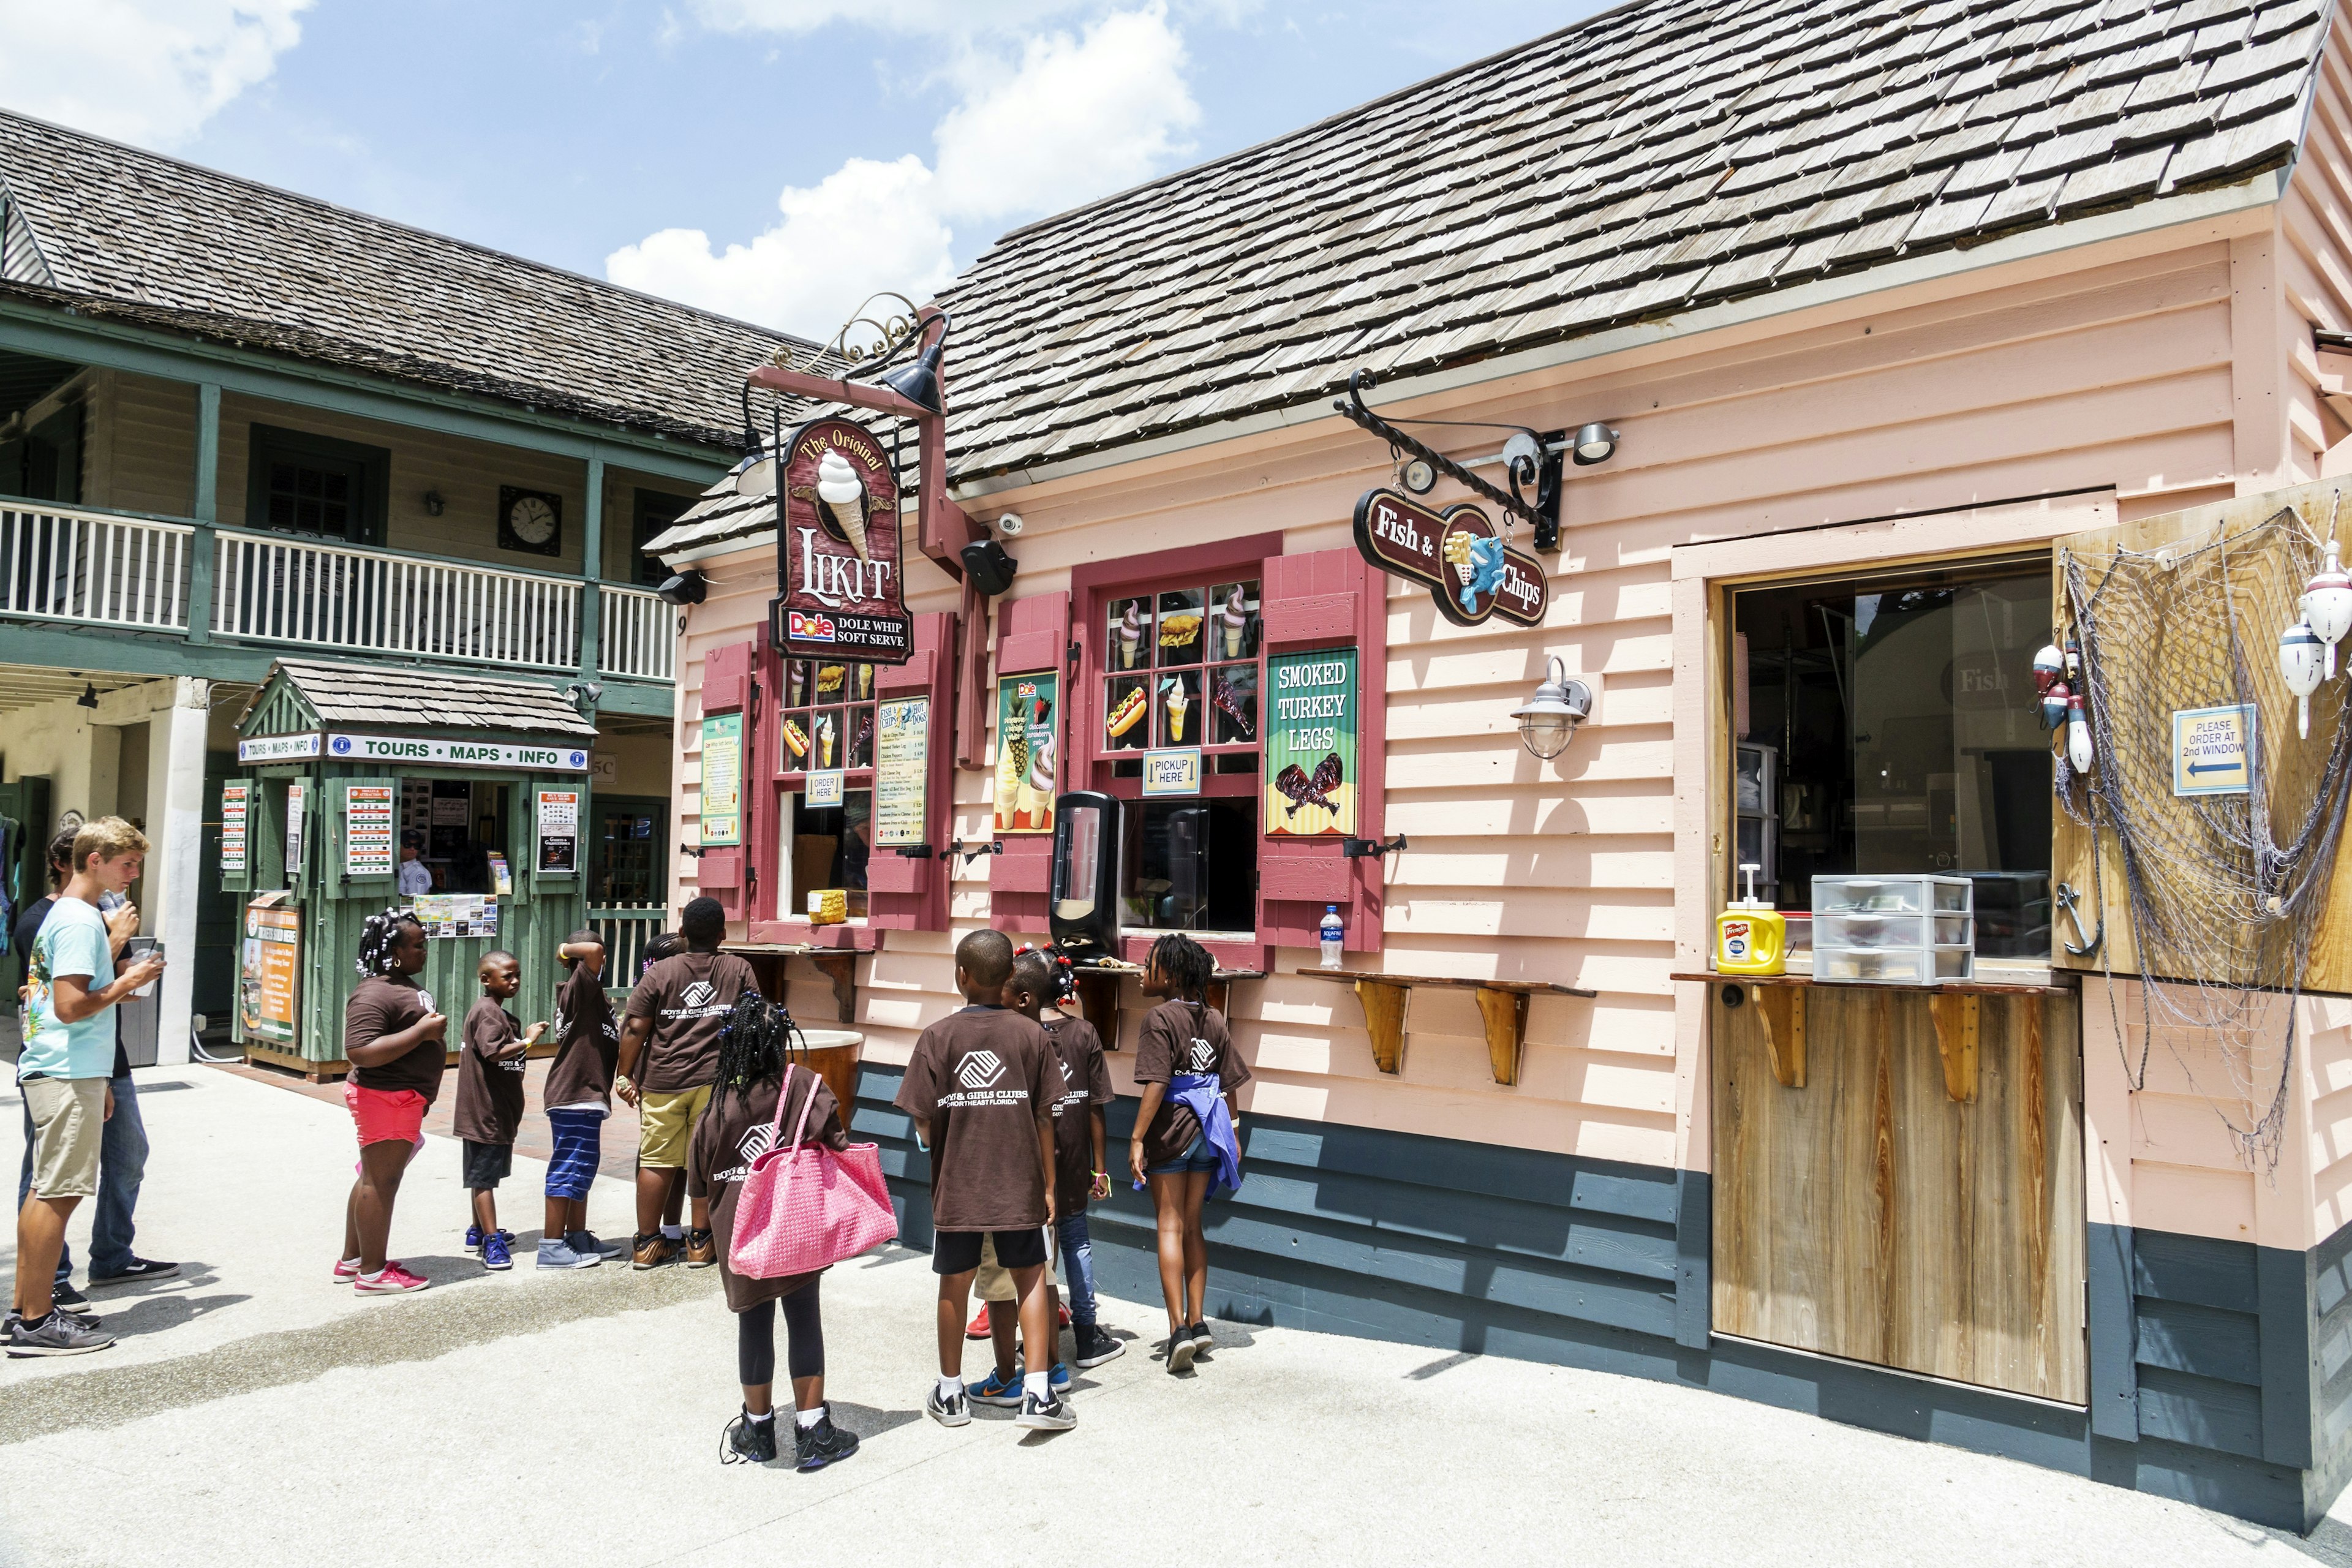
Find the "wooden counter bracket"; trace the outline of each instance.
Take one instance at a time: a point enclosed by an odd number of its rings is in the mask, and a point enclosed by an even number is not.
[[[1763,1027],[1775,1079],[1783,1087],[1802,1089],[1807,1084],[1806,1029],[1807,1020],[1806,992],[1801,988],[1780,986],[1769,987],[1751,985],[1748,989]]]
[[[1378,972],[1302,966],[1294,973],[1305,976],[1353,984],[1364,1013],[1376,1068],[1391,1076],[1402,1070],[1411,991],[1418,986],[1472,990],[1482,1018],[1490,1060],[1490,1075],[1497,1085],[1514,1086],[1519,1079],[1530,998],[1538,993],[1593,998],[1596,991],[1553,983],[1408,975]]]
[[[1878,985],[1870,984],[1818,982],[1806,975],[1744,976],[1710,973],[1672,973],[1671,980],[1742,986],[1758,1006],[1771,1051],[1776,1079],[1787,1087],[1804,1087],[1804,994],[1815,987],[1852,991],[1896,991],[1925,994],[1936,1035],[1948,1098],[1958,1103],[1973,1103],[1978,1091],[1981,1003],[1984,997],[2036,997],[2069,994],[2071,988],[2053,984],[1976,981],[1946,983],[1935,985]]]
[[[1975,1101],[1978,1085],[1980,996],[1975,994],[1931,995],[1929,1005],[1942,1062],[1948,1096],[1954,1101],[1967,1103]]]
[[[1103,964],[1072,968],[1081,1014],[1095,1028],[1108,1052],[1120,1049],[1121,984],[1127,976],[1141,977],[1142,967],[1121,964]],[[1204,995],[1208,1005],[1230,1018],[1230,989],[1234,982],[1265,978],[1264,971],[1218,972],[1212,975]]]
[[[831,982],[837,1005],[838,1018],[842,1025],[854,1026],[857,1023],[855,963],[863,950],[798,944],[729,944],[721,949],[751,959],[772,957],[782,960],[795,956],[805,958]]]

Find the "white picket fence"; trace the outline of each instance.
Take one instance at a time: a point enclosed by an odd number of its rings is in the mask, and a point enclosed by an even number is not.
[[[0,615],[140,630],[185,631],[194,529],[186,525],[100,513],[40,503],[0,503]]]
[[[286,534],[218,528],[209,627],[217,638],[289,645],[355,654],[385,653],[463,663],[564,671],[579,668],[582,581],[443,560],[406,556]],[[192,525],[105,513],[41,502],[0,502],[0,616],[163,632],[187,632],[197,531]],[[599,584],[599,670],[604,676],[661,681],[675,679],[676,610],[642,587]]]

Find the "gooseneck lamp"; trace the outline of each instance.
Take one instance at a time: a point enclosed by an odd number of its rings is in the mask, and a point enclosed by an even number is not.
[[[1513,711],[1524,746],[1540,760],[1552,760],[1566,749],[1580,724],[1589,716],[1592,693],[1583,682],[1567,678],[1561,659],[1555,656],[1549,658],[1547,678],[1538,684],[1531,700]]]

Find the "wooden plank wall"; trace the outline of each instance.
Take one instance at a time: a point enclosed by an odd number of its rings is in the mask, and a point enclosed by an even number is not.
[[[1983,999],[1978,1100],[1966,1105],[1949,1100],[1925,994],[1855,987],[1809,990],[1806,1087],[1783,1089],[1774,1079],[1756,1006],[1711,1002],[1714,1050],[1714,1326],[1717,1331],[2079,1404],[2087,1398],[2084,1328],[2083,1172],[2076,1004],[2072,997]]]

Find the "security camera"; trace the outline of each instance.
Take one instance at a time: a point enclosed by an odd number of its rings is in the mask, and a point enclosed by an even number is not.
[[[1001,536],[1009,539],[1018,537],[1023,531],[1025,524],[1018,513],[1007,512],[996,519],[993,526]]]

